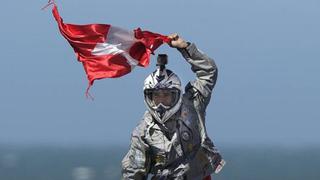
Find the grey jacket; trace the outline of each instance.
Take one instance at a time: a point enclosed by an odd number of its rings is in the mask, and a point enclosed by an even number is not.
[[[192,71],[196,74],[196,80],[189,82],[185,89],[180,110],[166,122],[162,124],[156,122],[148,111],[144,114],[143,118],[137,127],[133,130],[130,148],[128,152],[122,161],[122,173],[123,179],[130,180],[146,180],[149,174],[153,175],[152,179],[156,180],[161,179],[174,179],[201,180],[205,177],[213,173],[221,157],[215,148],[212,142],[207,135],[205,125],[205,111],[211,97],[212,91],[216,82],[217,76],[217,68],[213,60],[198,50],[194,44],[190,44],[186,49],[179,49],[182,55],[191,66]]]

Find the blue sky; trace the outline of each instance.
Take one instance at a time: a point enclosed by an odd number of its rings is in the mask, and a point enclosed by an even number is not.
[[[315,0],[284,0],[280,1],[272,0],[215,1],[205,0],[188,2],[181,0],[149,1],[145,0],[131,1],[83,1],[70,0],[57,2],[61,15],[65,22],[78,24],[95,23],[111,24],[128,29],[140,28],[164,34],[177,32],[188,41],[196,43],[199,48],[215,60],[219,68],[219,75],[212,99],[207,111],[207,127],[210,135],[217,144],[282,144],[302,146],[320,144],[320,112],[320,82],[320,35],[320,2]],[[49,7],[45,12],[40,10],[47,2],[36,0],[23,2],[8,1],[2,2],[0,36],[1,42],[0,79],[0,143],[37,144],[86,144],[105,145],[129,143],[131,131],[140,120],[145,108],[143,101],[142,86],[144,78],[155,69],[153,56],[151,65],[147,68],[137,68],[130,74],[118,79],[107,79],[96,81],[91,91],[95,98],[92,102],[83,96],[88,83],[82,66],[76,59],[72,49],[59,33]],[[177,73],[185,84],[194,78],[189,66],[175,49],[164,45],[158,49],[156,53],[167,53],[169,57],[169,68]]]

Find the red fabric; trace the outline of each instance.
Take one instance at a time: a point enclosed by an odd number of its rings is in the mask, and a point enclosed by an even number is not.
[[[120,54],[112,55],[114,54],[96,55],[92,55],[92,50],[96,47],[97,43],[102,43],[106,42],[107,35],[111,25],[105,24],[89,24],[85,25],[65,24],[60,16],[56,5],[54,5],[52,12],[58,24],[60,32],[73,48],[76,54],[78,61],[82,62],[89,82],[89,86],[87,92],[93,84],[94,80],[105,78],[113,78],[122,76],[131,72],[131,66],[125,57]],[[156,49],[165,42],[167,43],[171,40],[166,36],[165,36],[147,31],[143,31],[139,28],[134,31],[134,35],[137,40],[132,46],[128,52],[132,58],[138,61],[138,65],[144,67],[149,66],[150,54]]]
[[[206,177],[202,180],[211,180],[211,176],[210,175]]]

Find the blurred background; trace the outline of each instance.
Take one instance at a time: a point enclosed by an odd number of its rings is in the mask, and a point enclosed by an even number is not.
[[[315,180],[320,179],[318,168],[320,164],[320,108],[320,83],[320,35],[320,0],[246,0],[240,1],[222,0],[207,0],[191,1],[177,0],[149,1],[145,0],[131,1],[103,1],[99,0],[89,1],[66,0],[68,1],[56,1],[62,17],[66,23],[82,24],[93,23],[103,23],[115,25],[127,29],[134,29],[138,27],[163,34],[179,33],[184,39],[196,43],[199,48],[215,60],[219,70],[219,75],[212,100],[207,109],[207,131],[228,163],[219,175],[213,177],[218,180],[298,180],[302,179]],[[40,10],[47,1],[33,0],[35,1],[5,1],[1,3],[0,19],[2,23],[0,30],[1,53],[0,70],[0,180],[113,180],[120,179],[120,168],[121,160],[128,149],[132,130],[140,120],[145,110],[142,88],[144,78],[155,69],[155,56],[148,68],[137,67],[132,73],[117,79],[106,79],[96,81],[90,92],[95,98],[94,102],[85,98],[87,80],[82,65],[77,61],[72,48],[60,34],[49,7],[44,11]],[[164,45],[155,52],[169,54],[169,68],[178,74],[185,85],[195,77],[177,50]]]

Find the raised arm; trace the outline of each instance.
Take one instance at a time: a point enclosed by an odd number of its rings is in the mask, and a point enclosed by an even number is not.
[[[200,99],[201,106],[202,104],[205,110],[205,108],[208,104],[210,100],[213,89],[216,83],[218,72],[217,67],[214,61],[206,55],[197,49],[194,43],[189,43],[184,40],[176,34],[168,35],[172,40],[170,46],[178,49],[186,60],[191,66],[192,71],[196,74],[196,80],[192,81],[187,85],[186,90],[187,93],[192,93],[193,97],[198,96]]]

